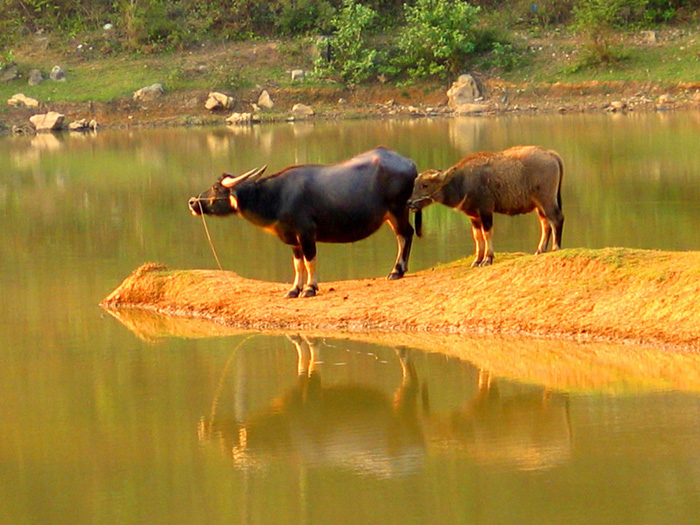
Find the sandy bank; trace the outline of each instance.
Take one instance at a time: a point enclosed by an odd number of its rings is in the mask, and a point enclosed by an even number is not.
[[[265,331],[286,330],[355,333],[511,334],[593,341],[632,342],[691,349],[700,345],[700,252],[665,252],[611,248],[599,250],[565,250],[540,256],[505,254],[491,267],[472,269],[465,260],[409,275],[399,281],[387,281],[382,278],[322,283],[319,295],[313,298],[290,300],[283,298],[287,284],[256,281],[242,278],[233,273],[208,270],[170,270],[160,265],[148,264],[137,269],[117,288],[103,300],[102,306],[111,310],[133,308],[149,310],[172,316],[207,319],[234,328]]]

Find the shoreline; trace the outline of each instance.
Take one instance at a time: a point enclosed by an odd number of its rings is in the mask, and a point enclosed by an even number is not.
[[[461,108],[449,108],[445,88],[436,84],[415,86],[411,93],[389,86],[368,86],[352,90],[342,89],[314,89],[306,88],[270,90],[277,109],[256,112],[253,125],[295,121],[407,118],[450,118],[469,116],[488,118],[509,115],[532,114],[554,114],[659,112],[700,110],[700,82],[682,83],[671,86],[656,83],[588,81],[583,83],[515,84],[494,79],[484,82],[487,97]],[[231,114],[250,110],[256,91],[252,91],[231,110],[208,110],[203,107],[209,92],[202,90],[169,93],[154,101],[136,102],[126,97],[108,102],[60,102],[40,103],[38,108],[5,108],[1,114],[0,133],[36,133],[28,120],[32,115],[54,111],[65,115],[67,122],[83,119],[96,120],[99,129],[119,129],[161,127],[223,126]],[[293,115],[291,109],[296,102],[309,103],[315,112],[313,116],[301,117]]]

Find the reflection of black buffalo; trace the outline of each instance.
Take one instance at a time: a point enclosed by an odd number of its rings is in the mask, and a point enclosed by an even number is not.
[[[323,386],[319,373],[314,368],[314,347],[307,338],[292,337],[298,353],[298,384],[270,403],[267,409],[243,422],[214,420],[207,429],[200,429],[201,438],[218,437],[232,454],[235,465],[240,468],[263,467],[275,458],[291,460],[305,466],[336,466],[359,473],[381,477],[397,475],[414,471],[421,466],[424,454],[422,430],[417,415],[417,403],[419,388],[413,364],[404,353],[401,357],[403,379],[393,398],[376,389],[358,385],[343,385]]]
[[[292,461],[302,466],[330,466],[379,477],[387,477],[411,472],[421,467],[427,449],[452,455],[464,455],[484,465],[505,465],[524,470],[539,470],[553,467],[568,460],[571,447],[568,398],[539,388],[508,384],[501,389],[488,372],[480,372],[477,393],[461,407],[444,414],[429,414],[427,394],[419,386],[416,370],[407,350],[398,352],[403,378],[392,398],[377,389],[358,385],[323,385],[319,372],[314,369],[314,346],[307,338],[290,337],[296,348],[298,359],[298,380],[296,385],[270,402],[263,411],[243,420],[218,420],[215,416],[208,424],[202,423],[199,436],[204,440],[218,439],[238,468],[263,468],[276,460]]]
[[[262,178],[263,168],[252,170],[237,177],[225,174],[208,190],[189,200],[191,213],[222,216],[237,214],[275,235],[292,247],[295,276],[294,283],[287,297],[314,296],[318,288],[316,272],[316,242],[349,243],[361,240],[376,232],[385,221],[389,223],[398,238],[398,252],[396,262],[388,278],[395,279],[402,277],[407,270],[414,229],[410,224],[407,204],[417,172],[414,162],[386,148],[378,147],[339,164],[327,165],[306,165],[289,167],[274,175]],[[416,215],[416,231],[420,236],[420,216]],[[304,270],[308,278],[303,282]]]

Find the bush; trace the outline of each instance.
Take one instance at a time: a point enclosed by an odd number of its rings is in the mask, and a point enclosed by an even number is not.
[[[351,0],[344,0],[343,5],[338,14],[333,20],[335,29],[332,34],[330,51],[329,56],[319,58],[316,63],[317,69],[321,73],[329,69],[339,74],[344,81],[355,84],[365,81],[376,72],[377,50],[370,47],[367,38],[369,30],[377,16],[376,12],[368,7]]]
[[[587,37],[588,42],[583,54],[582,64],[586,66],[615,63],[626,55],[616,44],[615,30],[629,27],[643,18],[645,8],[648,0],[581,0],[574,10],[574,29]]]
[[[418,78],[433,75],[444,77],[458,72],[476,48],[474,26],[480,9],[460,0],[417,0],[414,5],[404,4],[404,12],[406,23],[399,33],[398,46],[402,54],[400,61],[401,65],[406,68],[411,77]]]
[[[323,0],[283,0],[281,11],[277,21],[277,25],[280,33],[289,36],[310,34],[315,32],[326,33],[331,30],[334,13],[334,9],[331,4]]]

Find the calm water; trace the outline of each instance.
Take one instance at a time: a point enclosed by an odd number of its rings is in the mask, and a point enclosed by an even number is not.
[[[383,143],[414,159],[420,168],[447,167],[468,152],[534,142],[558,150],[564,159],[564,247],[621,246],[670,250],[700,250],[700,113],[640,115],[589,115],[277,125],[242,129],[187,129],[101,132],[95,136],[2,137],[0,145],[0,523],[411,523],[440,521],[446,523],[692,523],[700,513],[700,356],[665,351],[545,341],[463,341],[423,340],[402,346],[340,339],[297,340],[294,335],[227,334],[203,338],[206,327],[179,328],[167,320],[140,320],[133,332],[96,305],[140,263],[156,260],[175,268],[216,267],[198,219],[189,216],[186,199],[209,186],[222,171],[238,172],[267,163],[269,172],[297,162],[334,162]],[[246,277],[279,281],[281,296],[293,276],[290,249],[237,218],[208,221],[223,265]],[[350,246],[319,246],[321,293],[324,280],[385,276],[393,264],[396,243],[387,227],[373,238]],[[472,254],[467,219],[435,205],[424,213],[426,236],[413,246],[411,271]],[[495,251],[535,251],[539,222],[533,216],[495,218]],[[309,342],[315,351],[315,366],[308,370]]]

